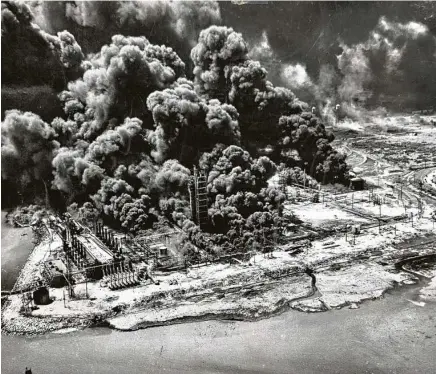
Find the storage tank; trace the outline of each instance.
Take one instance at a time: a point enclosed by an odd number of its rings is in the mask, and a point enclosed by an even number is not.
[[[47,287],[42,287],[37,290],[33,292],[33,300],[36,305],[46,305],[50,303],[49,290],[48,291]]]

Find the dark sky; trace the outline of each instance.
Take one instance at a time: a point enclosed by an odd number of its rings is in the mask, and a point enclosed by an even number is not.
[[[430,15],[436,9],[433,3],[391,2],[326,2],[250,1],[241,5],[237,2],[221,1],[219,5],[223,25],[231,27],[242,33],[246,40],[254,42],[260,38],[264,30],[267,34],[270,44],[279,59],[285,62],[305,62],[308,66],[309,71],[317,70],[319,64],[335,60],[337,42],[340,38],[347,44],[354,44],[364,41],[383,15],[393,22],[405,22],[414,21],[423,22],[429,26],[431,31],[436,32],[436,19]],[[95,52],[100,49],[101,45],[109,42],[113,32],[120,32],[125,34],[144,35],[155,43],[163,43],[171,45],[185,59],[189,53],[190,48],[171,37],[170,32],[166,32],[167,19],[161,20],[150,17],[142,22],[130,22],[122,27],[117,27],[113,15],[115,10],[111,8],[113,2],[95,2],[103,5],[89,11],[89,17],[93,16],[92,12],[99,13],[98,23],[101,27],[78,27],[69,17],[65,17],[65,3],[53,2],[45,2],[44,7],[44,17],[48,20],[49,26],[46,31],[55,32],[65,29],[73,33],[85,52]],[[191,26],[199,31],[198,24]],[[202,18],[202,13],[198,12],[198,17]]]
[[[375,107],[383,97],[389,102],[397,102],[401,107],[432,106],[436,99],[436,54],[436,2],[381,2],[263,2],[240,5],[229,2],[220,2],[223,23],[242,33],[247,40],[253,44],[260,39],[265,30],[276,61],[261,61],[268,68],[270,79],[276,84],[280,84],[279,71],[284,64],[300,63],[305,65],[307,72],[312,79],[317,79],[321,65],[327,64],[337,67],[338,61],[337,56],[341,53],[340,42],[351,47],[366,42],[379,23],[382,16],[390,22],[405,25],[411,22],[420,22],[428,28],[427,35],[416,40],[407,40],[402,36],[396,37],[395,41],[399,48],[405,46],[398,72],[388,77],[385,73],[386,66],[386,51],[367,51],[373,78],[368,89],[376,93],[372,97]]]
[[[342,52],[341,42],[358,52],[359,45],[368,41],[372,32],[378,27],[381,17],[385,17],[391,24],[404,25],[412,21],[424,24],[427,28],[426,36],[411,41],[401,35],[392,39],[392,30],[386,33],[396,44],[392,47],[404,48],[398,71],[386,78],[386,50],[366,50],[372,77],[369,90],[379,93],[372,98],[378,100],[381,93],[391,101],[399,97],[400,102],[410,102],[411,106],[430,105],[436,98],[436,2],[293,2],[279,1],[273,2],[261,1],[242,4],[237,1],[215,4],[186,2],[184,6],[159,3],[132,5],[127,2],[79,2],[42,2],[37,6],[31,5],[36,21],[45,31],[54,34],[65,29],[73,34],[85,53],[96,52],[117,33],[128,35],[144,35],[153,43],[170,45],[187,64],[187,74],[191,76],[192,66],[190,52],[200,30],[216,22],[241,32],[252,48],[258,46],[266,34],[270,48],[270,55],[256,56],[269,72],[269,79],[275,84],[284,84],[281,74],[287,64],[303,64],[311,80],[317,84],[321,67],[327,65],[334,67],[339,74],[338,57]],[[31,58],[38,62],[33,65],[43,65],[46,59],[36,45],[21,32],[17,37],[15,29],[9,34],[2,32],[2,46],[12,46],[7,61],[2,59],[3,82],[10,84],[32,85],[38,76],[43,83],[53,86],[53,74],[46,80],[47,73],[31,74],[26,64],[21,67],[22,75],[15,72],[23,62],[32,63]],[[360,79],[351,65],[351,79]],[[183,20],[181,32],[177,27],[179,19]],[[121,17],[119,11],[123,7],[125,18]],[[305,100],[304,94],[296,92]],[[17,82],[18,76],[24,77]],[[31,76],[26,78],[26,71]]]
[[[238,5],[231,2],[220,2],[223,23],[242,33],[248,40],[261,37],[262,30],[266,31],[271,45],[280,60],[284,62],[303,62],[307,64],[309,71],[317,70],[321,63],[332,61],[338,51],[336,47],[338,39],[342,39],[346,44],[354,44],[366,40],[370,31],[375,28],[381,16],[386,16],[392,21],[402,22],[417,21],[424,22],[429,26],[431,25],[411,2],[283,2],[264,1],[251,4]]]

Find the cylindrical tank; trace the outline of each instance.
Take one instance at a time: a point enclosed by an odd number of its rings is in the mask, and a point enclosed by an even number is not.
[[[46,287],[42,287],[37,290],[33,292],[33,300],[36,305],[45,305],[50,303],[49,291]]]

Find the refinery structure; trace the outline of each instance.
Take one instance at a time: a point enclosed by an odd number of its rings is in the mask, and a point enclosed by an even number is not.
[[[73,219],[68,213],[56,216],[52,215],[35,224],[35,229],[42,230],[52,241],[54,235],[62,240],[61,250],[53,251],[48,246],[48,252],[44,256],[44,260],[40,262],[33,281],[24,288],[14,290],[11,294],[22,294],[23,307],[28,310],[30,303],[42,305],[50,302],[48,288],[64,288],[64,296],[71,300],[75,298],[75,286],[82,283],[87,287],[88,282],[96,282],[110,290],[118,290],[136,286],[149,282],[156,283],[152,275],[154,271],[176,271],[180,269],[185,269],[188,265],[188,259],[178,255],[176,241],[181,232],[180,227],[176,229],[169,224],[164,232],[141,236],[134,236],[110,228],[98,220],[91,226],[87,226]],[[207,204],[206,176],[194,168],[192,177],[189,183],[189,191],[192,219],[202,229],[208,221]]]
[[[364,300],[381,298],[388,289],[424,278],[429,280],[419,297],[422,302],[435,299],[434,273],[436,206],[436,120],[431,97],[420,88],[434,89],[431,70],[420,83],[412,62],[422,50],[420,72],[436,53],[431,27],[415,22],[403,23],[381,14],[371,18],[373,27],[359,44],[338,40],[336,31],[316,34],[298,64],[286,46],[278,55],[266,29],[245,37],[238,27],[250,17],[240,15],[236,29],[223,22],[219,8],[229,6],[238,14],[240,5],[229,3],[130,2],[52,3],[3,1],[2,6],[2,47],[7,51],[1,65],[8,87],[1,99],[7,107],[2,114],[2,201],[7,221],[33,238],[32,248],[11,289],[2,291],[2,328],[5,333],[30,334],[104,324],[124,330],[204,318],[260,319],[290,309],[307,312],[319,312],[342,307],[358,308]],[[287,26],[310,19],[288,7],[292,22],[286,21],[286,36],[296,37],[291,51],[301,53],[299,32],[288,33]],[[308,4],[323,19],[334,10]],[[59,22],[41,21],[59,11],[63,14]],[[164,18],[164,28],[156,32],[157,22],[151,15]],[[327,61],[323,52],[332,46],[338,47]],[[109,14],[111,18],[97,31],[94,27]],[[305,59],[321,51],[323,55],[306,64]],[[415,93],[403,94],[415,84]]]
[[[302,259],[322,242],[322,251],[329,251],[345,242],[350,249],[343,253],[348,255],[361,246],[354,256],[360,259],[374,258],[365,254],[372,243],[365,243],[373,234],[381,238],[386,234],[394,239],[402,236],[405,228],[420,225],[434,225],[435,217],[426,215],[425,206],[433,202],[432,195],[424,192],[417,194],[413,187],[402,184],[398,177],[382,180],[371,176],[350,178],[350,185],[339,192],[326,187],[311,186],[306,178],[300,182],[289,182],[289,174],[284,170],[271,179],[286,196],[282,213],[289,223],[276,233],[273,240],[263,237],[260,247],[254,247],[248,252],[241,248],[233,248],[230,254],[212,256],[209,248],[199,248],[192,244],[194,254],[181,252],[179,237],[184,231],[168,222],[157,232],[135,236],[109,227],[98,219],[88,226],[72,218],[70,214],[51,215],[33,223],[34,229],[40,232],[44,238],[38,261],[28,265],[32,267],[26,283],[17,284],[13,291],[3,295],[5,299],[16,297],[23,315],[28,318],[50,306],[56,298],[60,307],[69,310],[77,308],[75,315],[80,314],[81,304],[73,305],[84,300],[95,300],[96,288],[104,296],[141,289],[162,290],[162,282],[172,287],[181,285],[177,279],[178,274],[210,269],[214,272],[214,266],[226,266],[245,272],[246,266],[269,261],[276,264],[273,269],[265,268],[262,277],[276,282],[301,274],[308,274],[315,279],[313,265],[302,265]],[[206,186],[208,177],[194,168],[188,186],[192,219],[201,230],[209,225]],[[295,219],[288,212],[301,210],[302,214],[308,210],[331,212],[321,225],[316,223],[309,225],[295,224]],[[283,262],[277,269],[276,255],[283,251],[292,259],[292,267]],[[421,253],[425,258],[433,256],[429,247]],[[327,256],[325,262],[334,268],[335,260]],[[339,213],[349,217],[347,222],[336,219]],[[426,165],[415,166],[417,171],[428,170]],[[326,303],[320,300],[321,310]],[[207,289],[214,286],[203,285],[202,288]],[[411,256],[407,250],[402,256]],[[371,174],[369,169],[361,175]],[[380,252],[376,257],[388,255]],[[342,249],[337,253],[341,259]],[[168,290],[160,293],[165,295]]]
[[[91,228],[76,221],[67,214],[60,216],[52,216],[40,223],[39,230],[45,230],[50,237],[57,236],[62,240],[62,250],[53,251],[49,250],[44,259],[39,265],[39,273],[32,284],[22,289],[15,290],[14,293],[28,293],[27,297],[23,297],[23,300],[34,300],[37,304],[48,302],[46,298],[40,303],[37,296],[41,293],[41,288],[64,288],[66,296],[71,299],[75,298],[75,285],[96,282],[110,290],[118,290],[136,286],[148,280],[154,284],[152,272],[156,270],[185,267],[184,263],[171,256],[174,246],[173,240],[180,234],[179,230],[170,229],[164,233],[135,238],[130,235],[115,231],[97,221]],[[33,291],[33,297],[29,294]]]

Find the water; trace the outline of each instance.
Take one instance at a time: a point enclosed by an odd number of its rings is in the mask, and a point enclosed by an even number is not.
[[[34,246],[32,242],[33,237],[31,228],[15,228],[6,223],[6,212],[2,211],[1,214],[1,290],[11,290],[15,283],[20,271],[26,262],[28,257]]]
[[[115,373],[317,373],[333,374],[372,373],[411,373],[428,374],[436,372],[436,305],[427,303],[424,307],[415,306],[406,299],[414,299],[420,287],[413,286],[393,291],[381,300],[365,302],[358,311],[346,309],[313,314],[290,311],[276,317],[255,322],[226,322],[210,321],[160,327],[132,332],[120,332],[101,327],[62,335],[51,334],[32,338],[2,336],[2,373],[9,374],[23,372],[25,366],[31,366],[34,374]]]
[[[51,334],[35,337],[1,336],[2,374],[23,373],[26,366],[31,367],[34,374],[52,374],[171,373],[247,373],[348,374],[359,373],[432,374],[436,372],[436,303],[427,303],[423,308],[412,303],[408,300],[416,300],[420,285],[397,288],[381,300],[365,302],[358,310],[345,309],[313,314],[290,311],[276,317],[255,322],[199,322],[168,326],[130,332],[121,332],[103,328],[97,328],[65,334]],[[21,244],[12,245],[6,250],[2,244],[2,288],[4,276],[12,285],[32,246]],[[2,243],[5,234],[2,229]],[[24,239],[20,235],[14,238]]]

